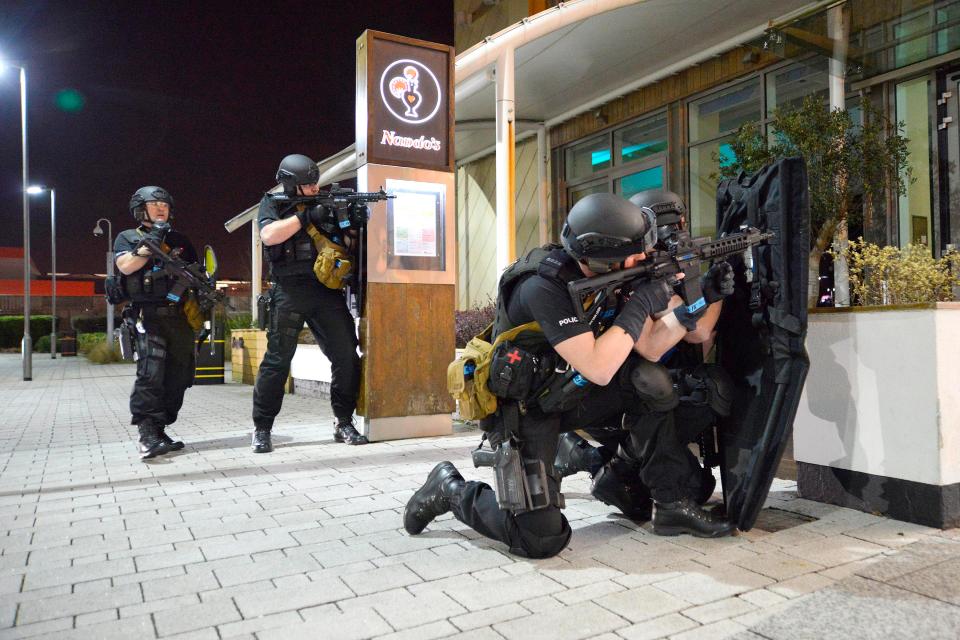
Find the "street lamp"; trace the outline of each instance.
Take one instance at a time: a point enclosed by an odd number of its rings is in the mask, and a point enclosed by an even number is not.
[[[52,263],[51,267],[52,277],[52,319],[50,339],[51,356],[52,360],[56,358],[57,345],[57,336],[56,293],[56,242],[55,189],[34,185],[27,189],[28,194],[33,195],[37,195],[49,190],[50,196],[51,238],[51,257]]]
[[[27,114],[27,85],[25,68],[5,61],[0,57],[0,73],[4,72],[8,66],[19,69],[19,75],[21,99],[22,166],[23,229],[24,247],[23,269],[24,291],[24,332],[21,348],[23,371],[23,380],[28,381],[32,380],[32,340],[30,334],[30,251],[29,198],[27,191],[29,183],[28,176]]]
[[[105,218],[99,218],[92,234],[98,237],[102,236],[104,232],[101,226],[101,222],[105,222],[108,228],[107,235],[106,272],[108,277],[114,276],[114,261],[112,227],[111,221]],[[107,301],[107,340],[109,344],[113,345],[114,335],[114,305]]]

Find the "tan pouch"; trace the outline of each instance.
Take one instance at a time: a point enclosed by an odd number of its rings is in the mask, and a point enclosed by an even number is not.
[[[352,271],[352,263],[346,247],[332,241],[310,224],[307,228],[307,232],[312,238],[317,249],[318,255],[313,267],[314,272],[318,280],[325,286],[331,289],[339,289],[343,287],[346,279]]]
[[[491,361],[495,347],[503,341],[511,340],[524,331],[541,331],[539,324],[534,321],[514,328],[499,335],[493,343],[489,341],[492,334],[493,324],[488,325],[482,332],[470,340],[457,358],[448,365],[447,378],[448,391],[458,403],[460,416],[466,420],[480,420],[494,413],[497,408],[497,398],[488,388]]]
[[[195,332],[200,330],[203,326],[205,321],[205,316],[201,310],[199,304],[192,293],[191,293],[184,303],[183,307],[186,318],[189,325]]]

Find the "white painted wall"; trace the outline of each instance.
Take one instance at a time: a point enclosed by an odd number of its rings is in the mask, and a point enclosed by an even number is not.
[[[794,426],[794,457],[799,461],[937,485],[960,482],[960,303],[941,303],[937,309],[811,314],[806,345],[812,362]]]

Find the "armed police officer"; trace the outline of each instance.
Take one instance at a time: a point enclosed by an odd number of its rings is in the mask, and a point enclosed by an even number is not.
[[[339,288],[331,288],[320,282],[314,268],[318,257],[317,242],[331,242],[341,249],[347,242],[329,222],[329,213],[324,207],[290,200],[291,197],[316,195],[319,191],[319,169],[308,156],[293,154],[283,158],[275,178],[283,188],[283,194],[266,194],[260,202],[258,222],[270,267],[272,286],[269,298],[269,315],[267,351],[261,363],[254,388],[252,450],[258,454],[272,451],[271,430],[281,407],[285,385],[301,331],[305,322],[332,366],[331,402],[335,418],[333,439],[353,445],[366,444],[368,439],[357,431],[352,420],[359,388],[360,366],[354,322],[348,309],[344,292]]]
[[[195,318],[196,302],[172,292],[178,290],[176,278],[164,273],[158,260],[140,242],[143,237],[150,236],[167,251],[175,253],[186,262],[197,262],[197,255],[190,241],[181,233],[170,229],[169,224],[173,217],[173,200],[168,191],[155,185],[139,188],[132,196],[129,205],[130,212],[139,224],[136,228],[124,231],[117,236],[114,246],[116,265],[120,273],[120,287],[131,304],[123,311],[124,323],[134,327],[136,332],[137,376],[130,398],[131,424],[138,424],[140,456],[143,460],[184,448],[184,442],[173,440],[164,429],[175,422],[183,402],[185,390],[192,385],[195,372],[195,331],[187,317]]]
[[[732,383],[728,374],[717,365],[703,363],[703,357],[711,346],[714,328],[719,317],[723,298],[733,293],[734,283],[732,268],[725,262],[717,262],[702,280],[702,288],[707,306],[693,318],[686,311],[680,296],[674,294],[668,306],[675,313],[663,316],[664,331],[674,336],[674,342],[657,363],[644,363],[648,385],[661,396],[663,406],[672,406],[670,414],[631,416],[624,420],[624,428],[589,429],[588,434],[602,445],[597,449],[574,433],[562,434],[555,465],[561,476],[587,470],[593,477],[591,492],[597,499],[618,509],[629,517],[642,520],[650,518],[651,508],[650,492],[641,479],[641,470],[644,465],[644,449],[635,447],[633,443],[646,441],[645,448],[651,448],[651,438],[657,433],[657,421],[672,420],[680,440],[684,444],[694,442],[721,417],[729,415]],[[679,196],[669,191],[649,190],[634,195],[629,201],[642,208],[657,225],[657,251],[674,250],[685,227],[685,206]],[[687,488],[697,503],[704,504],[712,494],[716,483],[708,464],[704,469],[687,447],[684,453],[688,459]],[[646,474],[656,475],[663,460],[654,457],[647,465]],[[710,438],[702,442],[702,450],[710,458]],[[674,462],[669,460],[668,466],[675,468]]]
[[[506,270],[500,281],[493,334],[513,337],[505,350],[495,350],[490,366],[490,388],[498,397],[497,413],[483,424],[496,448],[497,492],[482,482],[466,482],[451,462],[439,463],[405,506],[404,527],[411,534],[419,534],[435,517],[448,511],[480,533],[507,544],[515,554],[536,558],[554,556],[566,546],[572,532],[561,510],[560,477],[553,468],[559,432],[603,426],[634,416],[654,416],[643,422],[635,447],[644,450],[652,474],[641,474],[656,503],[655,531],[665,534],[688,533],[712,537],[729,534],[734,529],[729,523],[715,520],[692,501],[684,482],[689,470],[685,452],[672,420],[663,419],[671,410],[659,388],[649,380],[648,366],[673,344],[675,333],[663,322],[654,322],[654,316],[666,309],[673,294],[664,280],[633,281],[616,295],[597,303],[587,322],[582,322],[565,286],[574,280],[633,266],[645,260],[655,241],[655,226],[642,209],[613,194],[592,194],[579,201],[571,210],[561,234],[563,245],[536,249]],[[522,401],[516,387],[530,373],[540,379],[528,385],[542,390]]]

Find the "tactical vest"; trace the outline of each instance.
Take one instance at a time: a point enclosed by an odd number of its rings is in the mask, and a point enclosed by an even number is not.
[[[173,285],[173,279],[162,271],[162,266],[154,264],[151,258],[146,265],[138,271],[128,275],[121,274],[121,286],[126,292],[132,304],[154,304],[167,302],[167,295]],[[146,234],[138,227],[135,232],[141,237]]]
[[[282,243],[271,246],[264,246],[265,256],[270,265],[271,275],[276,278],[305,275],[313,275],[313,267],[318,255],[315,243],[305,229],[301,229]],[[294,214],[296,204],[289,204],[279,212],[279,219],[285,219]]]
[[[510,297],[519,284],[532,275],[537,275],[556,282],[565,288],[568,283],[585,277],[575,260],[558,244],[548,244],[532,250],[509,266],[501,276],[498,286],[498,297],[492,333],[492,338],[514,327],[507,314]],[[601,324],[608,326],[616,310],[611,308],[599,310]],[[595,329],[597,323],[592,323]]]

